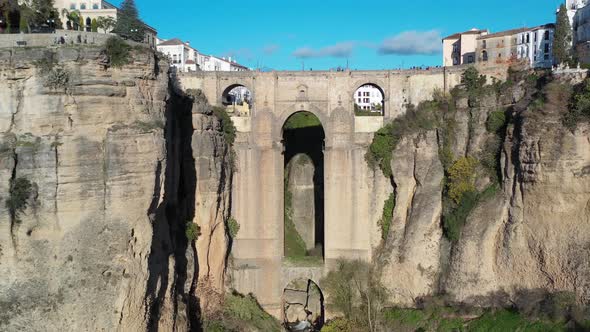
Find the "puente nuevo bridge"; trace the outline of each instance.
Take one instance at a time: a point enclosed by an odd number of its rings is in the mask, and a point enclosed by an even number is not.
[[[233,244],[231,276],[234,288],[241,293],[253,293],[268,311],[280,318],[283,293],[289,283],[300,278],[317,282],[340,257],[370,260],[381,239],[378,221],[381,216],[384,201],[392,186],[382,174],[369,168],[364,157],[374,133],[389,121],[404,113],[406,106],[430,99],[435,90],[447,92],[459,83],[464,67],[413,71],[273,72],[201,72],[178,75],[182,89],[200,89],[212,105],[223,106],[230,90],[238,86],[246,87],[252,93],[252,106],[249,116],[232,118],[238,132],[234,147],[237,155],[237,170],[233,178],[232,215],[241,225],[239,233]],[[323,182],[324,186],[323,205],[323,263],[305,267],[289,263],[284,257],[284,189],[285,168],[283,124],[297,112],[311,112],[321,121],[325,134],[323,153]],[[369,83],[379,88],[384,96],[383,116],[355,116],[353,95],[358,88]],[[503,75],[484,71],[490,76],[499,77]]]

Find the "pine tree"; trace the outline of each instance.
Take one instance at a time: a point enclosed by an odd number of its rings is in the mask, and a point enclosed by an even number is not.
[[[554,62],[557,64],[570,63],[571,65],[572,59],[572,30],[567,13],[567,9],[564,3],[560,7],[557,17],[555,32],[553,44],[553,50]]]
[[[129,39],[138,42],[142,42],[144,39],[145,26],[140,20],[138,16],[138,11],[135,4],[135,0],[124,0],[122,4],[118,13],[117,22],[114,32],[126,39]]]

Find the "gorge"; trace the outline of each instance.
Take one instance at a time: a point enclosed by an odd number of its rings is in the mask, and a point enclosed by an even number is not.
[[[341,258],[369,263],[386,291],[386,305],[417,308],[422,298],[443,295],[452,302],[478,307],[511,305],[534,293],[569,293],[580,306],[590,304],[590,123],[583,107],[585,70],[555,73],[478,68],[485,78],[467,68],[427,71],[220,73],[175,74],[164,60],[147,48],[132,47],[126,64],[117,67],[103,47],[63,47],[0,50],[0,330],[64,330],[177,331],[200,330],[207,321],[224,320],[224,306],[252,299],[274,317],[290,322],[306,319],[305,309],[319,322],[339,315],[327,305],[333,300],[323,289],[322,280],[339,266]],[[370,82],[384,90],[384,116],[368,117],[355,116],[352,97],[355,89]],[[250,116],[229,116],[224,107],[225,92],[238,84],[254,93]],[[280,327],[266,315],[264,327],[242,324],[242,330],[272,330]],[[289,126],[290,120],[304,113],[314,125]],[[302,248],[305,253],[289,255],[289,243]],[[295,221],[288,227],[286,214]]]

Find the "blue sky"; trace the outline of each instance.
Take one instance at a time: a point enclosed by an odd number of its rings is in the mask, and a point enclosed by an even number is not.
[[[363,1],[339,0],[254,0],[248,1],[208,0],[136,0],[142,18],[157,29],[161,38],[177,37],[186,41],[203,53],[221,56],[233,55],[241,63],[250,67],[265,67],[280,70],[297,70],[302,68],[303,61],[306,69],[326,69],[346,65],[348,58],[350,69],[388,69],[424,65],[436,66],[442,64],[441,37],[475,27],[489,30],[493,32],[525,26],[533,26],[555,21],[555,10],[562,1],[558,0],[495,0],[487,1],[469,0],[437,1],[433,0],[413,1],[383,0]],[[122,0],[114,0],[115,5]]]

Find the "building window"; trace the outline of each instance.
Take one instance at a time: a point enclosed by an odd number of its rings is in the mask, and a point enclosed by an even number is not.
[[[94,5],[93,3],[93,9],[97,10],[98,8],[99,10],[99,5],[95,3]]]
[[[487,48],[487,44],[486,40],[483,40],[483,47],[484,49]]]
[[[76,5],[74,4],[70,4],[70,10],[75,10],[76,9]]]
[[[538,33],[536,30],[534,33],[534,41],[536,42],[537,41]]]
[[[544,39],[547,40],[549,40],[550,34],[550,32],[549,31],[545,31],[544,35]]]
[[[360,90],[358,93],[359,98],[360,97],[362,96],[362,92]]]
[[[82,3],[81,5],[80,3],[80,8],[81,10],[85,10],[86,8],[86,4]]]
[[[549,44],[545,44],[544,49],[544,53],[549,53]]]
[[[469,55],[468,58],[467,62],[470,63],[474,63],[474,59],[473,55]]]
[[[487,51],[483,51],[482,53],[482,57],[483,61],[488,61],[488,55]]]
[[[544,60],[549,60],[549,54],[545,54],[544,56]]]

